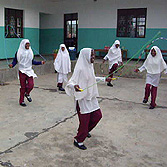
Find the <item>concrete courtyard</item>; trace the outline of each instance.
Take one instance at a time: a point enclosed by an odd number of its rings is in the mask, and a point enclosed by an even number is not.
[[[158,89],[157,106],[154,110],[149,110],[149,104],[142,104],[145,84],[145,79],[134,79],[121,77],[114,81],[114,88],[108,87],[103,83],[99,83],[98,86],[100,97],[98,98],[103,114],[103,118],[95,129],[91,133],[93,137],[86,139],[85,144],[89,149],[83,151],[73,146],[73,137],[77,134],[78,120],[74,107],[74,99],[56,90],[56,73],[41,75],[35,80],[35,87],[32,93],[33,103],[26,102],[28,106],[24,108],[18,105],[19,91],[19,85],[18,80],[8,82],[0,87],[0,148],[0,166],[11,167],[167,167],[167,91],[166,82],[161,82]]]

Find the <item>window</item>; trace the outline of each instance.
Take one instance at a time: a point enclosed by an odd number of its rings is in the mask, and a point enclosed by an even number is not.
[[[76,32],[77,24],[77,20],[70,20],[72,21],[67,21],[67,38],[76,38],[77,34],[76,35],[77,31]]]
[[[71,47],[75,47],[76,50],[78,46],[78,13],[72,13],[70,14],[64,14],[64,42],[67,48]]]
[[[5,37],[10,38],[19,38],[17,37],[23,38],[23,10],[19,10],[13,9],[5,8]]]
[[[65,34],[66,38],[76,38],[77,34],[77,24],[78,26],[77,14],[65,14],[65,19],[66,23],[65,21],[66,28],[65,26],[66,31]]]
[[[117,14],[118,18],[117,23],[117,37],[122,37],[139,38],[145,38],[146,24],[146,17],[147,9],[145,8],[138,8],[136,9],[118,9]]]

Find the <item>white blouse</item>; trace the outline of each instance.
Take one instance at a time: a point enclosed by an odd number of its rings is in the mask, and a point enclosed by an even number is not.
[[[78,102],[80,109],[80,113],[83,114],[87,114],[95,111],[99,109],[100,108],[98,102],[97,98],[95,97],[94,97],[90,100],[88,100],[84,98],[80,100],[79,99]],[[70,88],[75,89],[73,84],[70,84],[69,87],[72,87]],[[77,100],[75,100],[76,101],[77,103]],[[76,107],[76,102],[75,104]]]
[[[158,87],[160,79],[161,74],[160,73],[156,74],[152,74],[148,73],[146,75],[146,84],[150,84],[156,87]],[[139,69],[140,73],[141,72],[145,70],[146,70],[144,66],[141,66]]]
[[[110,61],[109,62],[109,69],[111,69],[114,64],[119,64],[119,62],[122,62],[122,57],[119,57],[115,59],[109,60],[108,54],[102,59]]]
[[[78,102],[80,109],[81,114],[85,114],[90,113],[94,111],[99,109],[100,108],[98,102],[97,98],[95,97],[94,97],[90,100],[84,99],[78,100]]]

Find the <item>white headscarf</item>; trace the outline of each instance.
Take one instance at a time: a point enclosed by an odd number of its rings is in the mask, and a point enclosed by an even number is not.
[[[91,63],[91,48],[85,48],[80,51],[79,57],[75,66],[75,68],[73,74],[71,78],[67,84],[65,89],[67,94],[70,96],[74,95],[76,100],[79,100],[84,98],[88,100],[90,100],[94,97],[98,97],[99,96],[96,82],[94,71],[93,63]],[[81,89],[86,89],[83,92],[78,92],[74,91],[74,89],[69,85],[79,85]],[[87,89],[84,88],[89,88]],[[89,87],[90,86],[92,87]]]
[[[58,73],[67,74],[70,72],[71,72],[71,63],[69,53],[65,45],[63,44],[61,44],[56,58],[54,62],[54,67],[55,69]],[[62,51],[62,47],[66,48],[64,49],[66,50]]]
[[[26,43],[30,43],[31,42],[27,39],[23,39],[20,44],[19,48],[17,52],[17,59],[19,66],[19,72],[20,70],[23,74],[24,73],[30,77],[37,77],[37,76],[32,69],[32,61],[34,57],[33,51],[32,50],[30,46],[29,49],[26,49],[25,47]]]
[[[157,74],[161,73],[164,69],[167,69],[167,66],[162,56],[161,50],[156,46],[153,46],[150,51],[148,55],[146,60],[145,61],[143,65],[147,71],[147,73],[152,74]],[[156,53],[156,55],[154,58],[151,54],[151,50],[154,49],[155,49]]]
[[[109,50],[107,55],[106,55],[110,62],[111,61],[121,61],[122,63],[122,56],[120,47],[116,48],[115,44],[116,45],[119,44],[120,46],[120,41],[118,40],[117,39]]]

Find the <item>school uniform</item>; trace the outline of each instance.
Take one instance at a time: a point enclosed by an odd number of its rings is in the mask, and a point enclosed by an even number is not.
[[[141,72],[145,70],[147,71],[146,78],[145,94],[143,102],[145,101],[145,104],[148,100],[151,93],[151,101],[150,105],[152,108],[156,107],[156,102],[155,104],[157,94],[157,90],[159,83],[161,75],[161,72],[165,70],[166,68],[165,74],[167,70],[167,66],[162,56],[162,54],[160,50],[157,46],[153,46],[150,51],[147,57],[147,58],[144,63],[139,69],[140,73]],[[151,54],[151,50],[154,49],[155,49],[156,53],[156,55],[154,58]]]
[[[20,97],[19,102],[20,104],[24,102],[24,96],[26,95],[30,95],[30,93],[32,90],[34,86],[34,78],[38,76],[34,73],[34,72],[32,68],[32,64],[35,65],[40,65],[43,63],[35,61],[34,58],[33,52],[30,46],[29,49],[25,49],[25,47],[26,43],[30,43],[28,39],[25,39],[21,41],[19,48],[15,55],[15,58],[13,59],[12,66],[13,68],[18,62],[19,68],[18,66],[19,71],[19,75],[20,85],[21,86],[20,91]]]
[[[57,77],[57,87],[59,87],[59,90],[64,90],[62,89],[63,83],[63,82],[67,82],[68,80],[68,73],[71,72],[71,63],[69,53],[65,45],[63,44],[61,44],[56,58],[54,62],[54,67],[57,72],[58,72]],[[62,51],[62,47],[66,48],[64,49],[66,50]]]
[[[120,46],[120,41],[118,40],[117,39],[109,50],[107,54],[103,59],[106,60],[110,61],[109,62],[109,74],[111,74],[110,77],[113,78],[113,73],[116,69],[117,71],[117,68],[120,62],[122,62],[122,55],[120,47],[116,48],[116,46],[114,45],[119,44]]]
[[[95,127],[102,117],[102,115],[98,102],[97,97],[99,96],[96,82],[96,78],[95,77],[93,63],[90,62],[91,54],[91,49],[89,48],[85,48],[80,51],[79,57],[75,66],[75,68],[73,74],[71,78],[68,82],[65,88],[67,95],[72,96],[72,94],[75,98],[76,109],[78,114],[79,120],[79,126],[77,135],[74,137],[75,139],[78,143],[82,143],[85,139],[90,131]],[[76,92],[74,89],[74,85],[79,85],[81,89],[86,89],[82,92]]]

